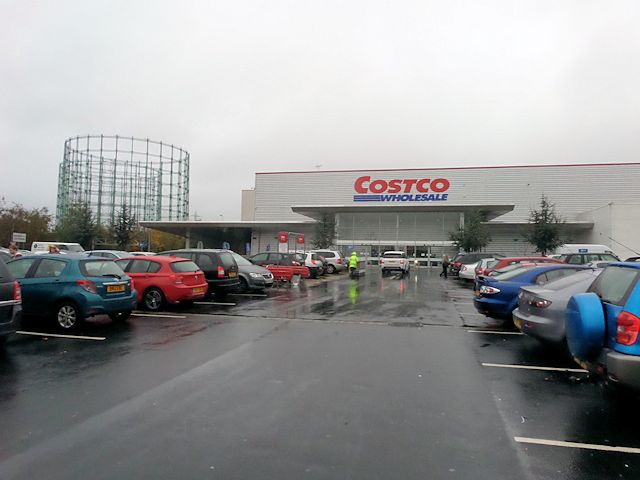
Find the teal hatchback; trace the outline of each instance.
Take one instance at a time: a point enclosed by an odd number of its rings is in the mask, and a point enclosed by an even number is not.
[[[137,293],[134,289],[131,280],[116,263],[111,260],[81,256],[54,254],[45,254],[18,258],[7,263],[7,267],[20,284],[22,292],[23,315],[51,316],[55,318],[58,326],[65,330],[70,330],[80,325],[86,318],[105,313],[113,320],[127,320],[137,303]]]

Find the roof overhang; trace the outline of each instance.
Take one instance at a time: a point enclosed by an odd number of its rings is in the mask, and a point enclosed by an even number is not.
[[[396,213],[445,212],[468,212],[481,211],[485,216],[486,220],[491,220],[510,212],[514,209],[515,204],[494,204],[470,205],[436,204],[424,202],[415,203],[396,203],[384,205],[295,205],[290,208],[295,212],[313,218],[318,219],[322,214],[331,213]]]
[[[211,231],[213,229],[228,230],[257,229],[261,228],[268,229],[278,229],[294,231],[296,227],[315,224],[315,220],[304,220],[300,221],[197,221],[144,221],[140,222],[141,226],[158,230],[168,233],[182,236],[186,236],[187,232],[194,233]]]

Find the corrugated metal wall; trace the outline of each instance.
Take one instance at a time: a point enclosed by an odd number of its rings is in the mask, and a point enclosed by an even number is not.
[[[640,203],[640,191],[637,187],[637,180],[640,176],[640,164],[481,168],[457,169],[393,170],[386,171],[271,173],[256,174],[255,220],[300,220],[308,217],[292,212],[291,205],[353,205],[354,183],[359,176],[370,175],[372,179],[447,178],[451,183],[446,204],[464,205],[515,204],[515,210],[495,220],[500,222],[527,221],[530,209],[538,207],[541,194],[546,194],[557,206],[559,212],[568,220],[576,220],[579,213],[594,209],[609,203]],[[384,205],[393,211],[395,201]]]

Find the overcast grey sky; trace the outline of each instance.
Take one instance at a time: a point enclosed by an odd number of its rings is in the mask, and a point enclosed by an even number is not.
[[[253,186],[255,171],[371,168],[401,168],[510,164],[639,161],[640,2],[632,1],[355,1],[57,1],[0,0],[0,87],[0,152],[2,156],[1,196],[29,207],[46,206],[55,211],[57,175],[65,138],[81,134],[115,134],[149,138],[179,145],[191,153],[191,209],[206,219],[239,219],[241,189]]]

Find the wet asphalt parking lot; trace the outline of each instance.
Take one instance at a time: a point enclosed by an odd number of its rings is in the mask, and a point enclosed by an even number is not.
[[[439,279],[437,270],[415,269],[408,278],[384,278],[372,267],[365,276],[353,281],[345,275],[297,288],[277,288],[264,295],[235,295],[152,314],[139,312],[123,325],[100,318],[86,325],[71,338],[57,337],[46,322],[26,322],[22,333],[12,337],[0,355],[0,479],[138,478],[309,479],[567,479],[640,478],[640,427],[637,398],[617,394],[583,372],[565,356],[517,333],[512,326],[474,313],[471,289],[458,281]]]

